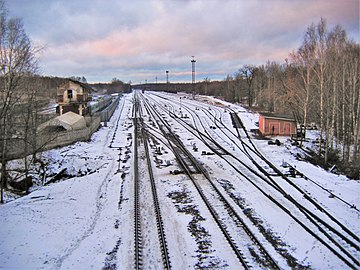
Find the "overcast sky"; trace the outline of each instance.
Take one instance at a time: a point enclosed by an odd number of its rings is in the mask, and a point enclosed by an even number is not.
[[[6,6],[9,11],[9,16],[22,18],[26,32],[35,44],[46,47],[40,56],[40,66],[42,75],[61,76],[85,76],[88,82],[107,82],[116,77],[127,83],[130,79],[133,83],[156,82],[166,82],[165,70],[169,70],[169,81],[191,82],[191,56],[195,56],[196,64],[196,81],[201,81],[206,77],[212,80],[223,80],[227,74],[232,75],[244,64],[265,64],[268,60],[283,63],[288,54],[299,47],[307,27],[313,23],[317,24],[321,17],[326,18],[329,30],[338,23],[346,30],[349,37],[359,43],[359,0],[171,0],[6,0]]]

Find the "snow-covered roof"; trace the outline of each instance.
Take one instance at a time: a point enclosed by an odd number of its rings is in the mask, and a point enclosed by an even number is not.
[[[39,126],[39,130],[43,130],[47,127],[54,126],[61,126],[66,130],[71,130],[82,129],[86,127],[86,122],[84,117],[80,115],[70,111],[62,115],[56,117],[46,122]]]
[[[295,123],[296,119],[295,121],[294,117],[288,115],[284,115],[271,113],[260,113],[260,115],[266,118],[278,119],[279,120],[294,121]]]

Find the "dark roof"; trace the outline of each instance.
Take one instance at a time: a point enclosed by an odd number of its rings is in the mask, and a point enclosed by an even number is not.
[[[296,122],[295,118],[294,117],[289,115],[285,115],[270,113],[261,113],[259,114],[265,117],[265,118],[269,118],[281,120],[284,120]]]
[[[85,83],[79,82],[81,81],[74,80],[69,78],[68,80],[81,86],[85,89],[89,91],[94,91],[94,89],[89,85]]]

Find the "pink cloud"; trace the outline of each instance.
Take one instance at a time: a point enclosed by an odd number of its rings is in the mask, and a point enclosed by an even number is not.
[[[329,28],[336,24],[341,24],[347,29],[359,29],[359,4],[357,0],[330,1],[326,0],[311,0],[288,1],[282,0],[262,1],[179,1],[174,2],[150,1],[145,10],[140,6],[131,9],[133,13],[127,14],[123,13],[119,25],[115,19],[107,20],[108,24],[103,22],[98,25],[95,20],[89,24],[83,22],[74,29],[80,29],[85,25],[92,26],[83,33],[62,32],[68,39],[44,41],[50,45],[42,58],[52,63],[54,67],[58,64],[60,69],[69,70],[73,68],[78,68],[82,65],[95,71],[99,66],[102,73],[105,68],[111,72],[118,70],[134,70],[134,76],[154,76],[154,74],[162,74],[165,69],[171,69],[173,76],[189,76],[190,64],[190,56],[195,55],[199,65],[199,74],[214,71],[232,74],[241,64],[255,64],[266,63],[267,60],[283,62],[290,52],[300,46],[306,28],[312,23],[317,23],[321,17],[327,18]],[[81,16],[85,21],[93,16]],[[107,15],[111,16],[111,9],[107,8]],[[146,13],[151,6],[151,14]],[[117,11],[113,16],[120,16]],[[48,34],[43,38],[53,36]]]

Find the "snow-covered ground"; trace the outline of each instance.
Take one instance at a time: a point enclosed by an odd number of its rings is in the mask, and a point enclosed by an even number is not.
[[[70,146],[45,152],[41,156],[47,165],[47,183],[56,173],[66,169],[71,178],[47,185],[34,187],[29,195],[14,200],[8,197],[8,203],[0,206],[0,269],[134,269],[134,219],[133,215],[134,173],[133,159],[134,129],[132,119],[133,94],[123,96],[110,122],[94,134],[89,142],[79,142]],[[241,266],[219,230],[194,187],[184,174],[173,175],[169,172],[179,169],[173,154],[162,142],[160,133],[150,144],[154,154],[152,163],[172,268],[177,269],[212,268],[237,269]],[[189,150],[195,145],[200,151],[192,153],[204,166],[213,180],[241,203],[243,216],[251,211],[251,217],[258,222],[288,255],[287,260],[268,243],[263,234],[255,233],[264,243],[281,268],[290,269],[289,258],[296,260],[295,267],[322,269],[345,269],[349,267],[272,203],[251,184],[238,174],[222,159],[214,155],[202,155],[202,151],[208,151],[203,143],[163,112],[164,116]],[[283,137],[280,146],[268,145],[267,141],[254,138],[253,142],[265,157],[285,173],[289,169],[280,167],[284,161],[295,167],[313,181],[359,209],[360,203],[359,180],[350,180],[343,176],[333,174],[296,158],[295,154],[299,151]],[[230,108],[236,111],[248,130],[256,128],[258,115],[247,111],[239,105],[234,105],[209,97],[198,97],[196,102],[184,94],[160,94],[167,99],[167,108],[177,114],[186,113],[186,105],[206,120],[203,110],[195,110],[202,106],[209,109],[232,128],[231,120],[226,110]],[[142,187],[140,196],[143,243],[143,264],[145,269],[162,269],[156,227],[153,218],[153,208],[146,166],[139,164],[139,171]],[[324,207],[359,237],[359,212],[335,198],[312,182],[297,177],[292,180]],[[212,129],[214,136],[239,157],[243,155],[218,129]],[[278,176],[277,183],[305,205],[309,204]],[[149,116],[144,116],[145,122],[155,135],[157,130]],[[152,93],[144,96],[162,103],[162,99]],[[359,252],[350,249],[351,254],[359,260]],[[272,194],[286,205],[286,200],[279,195]],[[154,149],[161,148],[161,155],[155,155]],[[251,221],[247,221],[251,228],[258,231]],[[273,192],[271,188],[264,186],[268,193]],[[145,158],[140,150],[140,160]],[[190,117],[187,121],[197,124]],[[292,205],[289,210],[296,212]]]

